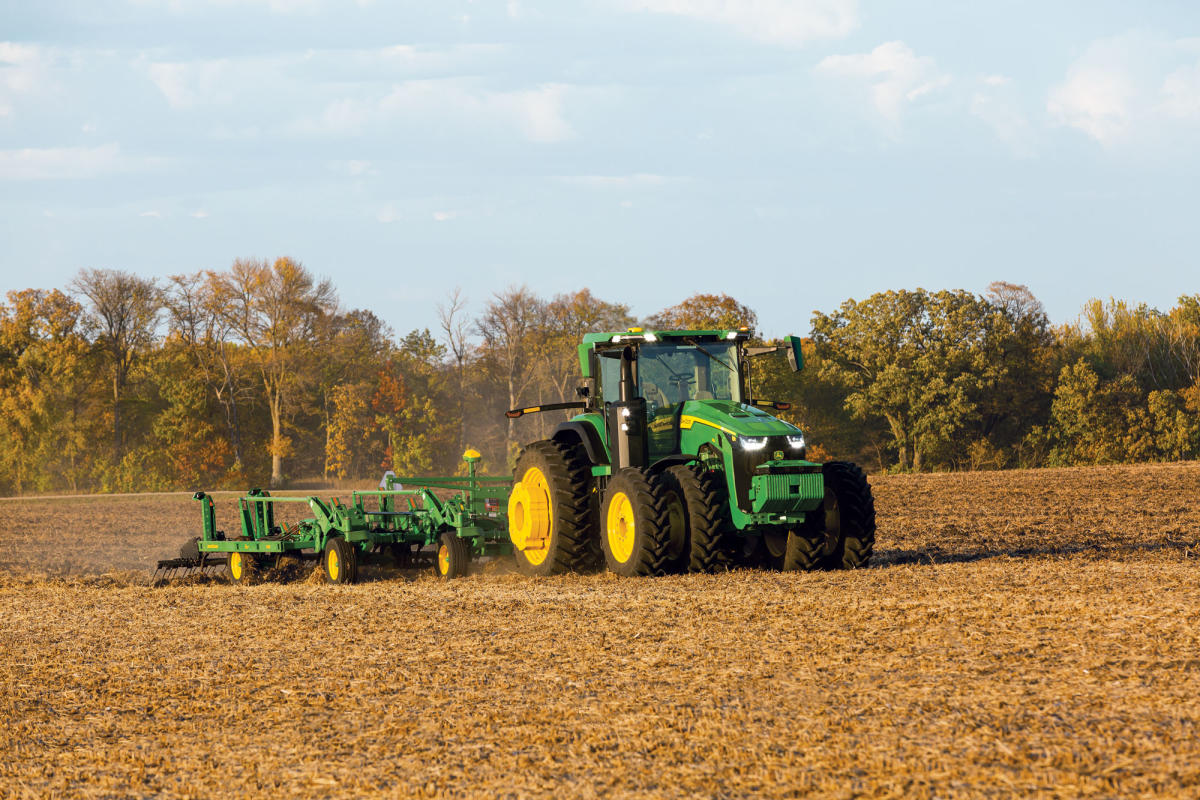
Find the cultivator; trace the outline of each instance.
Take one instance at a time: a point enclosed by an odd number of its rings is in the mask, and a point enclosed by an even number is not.
[[[388,556],[400,567],[412,566],[427,556],[440,577],[448,579],[466,575],[471,559],[511,553],[502,505],[509,492],[510,479],[477,476],[478,453],[470,449],[463,455],[468,467],[467,477],[398,478],[389,474],[382,490],[352,492],[350,506],[335,498],[328,502],[317,497],[278,497],[256,488],[238,499],[241,533],[233,539],[217,528],[214,499],[206,492],[197,492],[193,498],[202,502],[203,535],[185,544],[179,558],[160,561],[154,579],[156,584],[187,575],[204,574],[223,566],[232,583],[244,583],[256,581],[267,567],[278,566],[284,558],[320,559],[326,579],[332,583],[356,583],[360,563]],[[277,504],[307,504],[313,515],[292,524],[276,524]]]

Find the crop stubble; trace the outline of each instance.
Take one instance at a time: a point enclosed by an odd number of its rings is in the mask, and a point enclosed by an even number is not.
[[[1097,796],[1197,796],[1200,792],[1200,655],[1199,464],[876,478],[880,534],[877,567],[855,573],[781,574],[753,572],[629,581],[601,575],[532,580],[491,568],[448,585],[410,573],[347,588],[300,582],[244,587],[215,584],[149,589],[131,575],[45,577],[63,544],[36,547],[39,536],[54,531],[81,545],[69,571],[138,567],[171,553],[198,521],[196,504],[183,498],[95,499],[47,516],[37,504],[5,500],[4,509],[23,521],[0,535],[0,716],[0,795],[81,796],[343,795],[768,797]],[[137,545],[160,548],[141,561]]]

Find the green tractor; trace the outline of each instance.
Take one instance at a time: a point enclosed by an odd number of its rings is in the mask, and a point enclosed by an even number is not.
[[[508,508],[509,533],[519,568],[530,574],[544,575],[606,567],[619,575],[658,575],[674,572],[713,572],[740,565],[796,570],[860,568],[868,563],[874,547],[875,513],[871,490],[863,471],[851,462],[808,462],[802,430],[762,409],[787,410],[791,405],[753,397],[749,364],[754,357],[783,350],[795,372],[804,366],[799,338],[786,336],[784,347],[749,347],[749,329],[652,331],[635,328],[620,332],[587,334],[578,350],[585,384],[576,391],[582,400],[509,410],[510,419],[542,411],[577,409],[582,412],[557,427],[550,439],[530,443],[518,456]]]

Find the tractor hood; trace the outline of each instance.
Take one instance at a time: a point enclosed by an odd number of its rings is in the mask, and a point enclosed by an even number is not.
[[[798,427],[775,417],[756,407],[724,400],[693,400],[685,403],[680,421],[680,428],[687,429],[698,424],[718,429],[734,437],[801,436],[801,431]]]

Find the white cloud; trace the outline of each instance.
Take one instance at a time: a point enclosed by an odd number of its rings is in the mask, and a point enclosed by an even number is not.
[[[564,106],[572,88],[564,84],[545,84],[535,88],[506,91],[479,88],[471,82],[457,79],[408,81],[395,85],[386,95],[377,99],[353,97],[333,100],[314,118],[300,121],[293,127],[297,132],[346,135],[360,132],[369,126],[432,118],[456,120],[459,124],[474,126],[499,124],[515,129],[531,141],[549,143],[570,139],[575,134],[564,115]]]
[[[1010,79],[1004,76],[994,75],[983,78],[972,94],[969,104],[970,112],[992,129],[996,136],[1009,147],[1017,157],[1033,156],[1036,146],[1036,136],[1032,125],[1022,106]]]
[[[1200,61],[1195,64],[1179,68],[1165,77],[1162,87],[1163,110],[1168,116],[1178,119],[1200,119]]]
[[[0,42],[0,117],[11,116],[19,97],[30,97],[47,93],[50,81],[48,71],[51,56],[46,50],[37,45],[9,42]]]
[[[339,174],[351,177],[358,177],[377,176],[379,172],[370,161],[362,160],[341,160],[329,162],[330,169]]]
[[[1077,129],[1107,148],[1160,139],[1179,132],[1182,126],[1200,121],[1200,62],[1196,40],[1173,40],[1150,34],[1135,32],[1095,41],[1068,68],[1063,81],[1052,88],[1047,96],[1046,111],[1056,124]]]
[[[400,221],[403,217],[402,213],[396,210],[392,205],[388,204],[381,208],[377,213],[376,217],[379,222],[387,224]]]
[[[196,219],[206,219],[211,215],[205,210],[202,209],[191,212],[189,216]]]
[[[247,85],[243,77],[253,82],[256,78],[253,70],[238,69],[239,65],[225,60],[187,62],[152,62],[146,67],[148,76],[167,100],[170,106],[177,109],[190,109],[202,104],[228,103],[233,100],[235,87]],[[240,76],[238,72],[251,74]],[[249,62],[242,62],[242,66]]]
[[[157,210],[150,210],[139,213],[139,217],[160,219],[164,216],[163,213]]]
[[[818,73],[866,82],[870,85],[872,102],[878,113],[890,122],[898,122],[907,105],[949,84],[951,77],[940,72],[932,58],[918,56],[902,41],[893,41],[879,45],[868,54],[834,55],[825,58],[815,67]]]
[[[443,222],[453,220],[459,216],[459,212],[455,211],[435,211],[432,215],[433,219],[438,222]]]
[[[116,143],[111,143],[96,147],[32,148],[0,151],[0,180],[33,180],[88,179],[111,174],[149,169],[164,164],[163,159],[125,156]]]
[[[858,23],[857,0],[626,0],[625,6],[633,10],[686,17],[733,29],[746,36],[763,41],[784,44],[802,44],[812,40],[843,37],[856,28]]]

